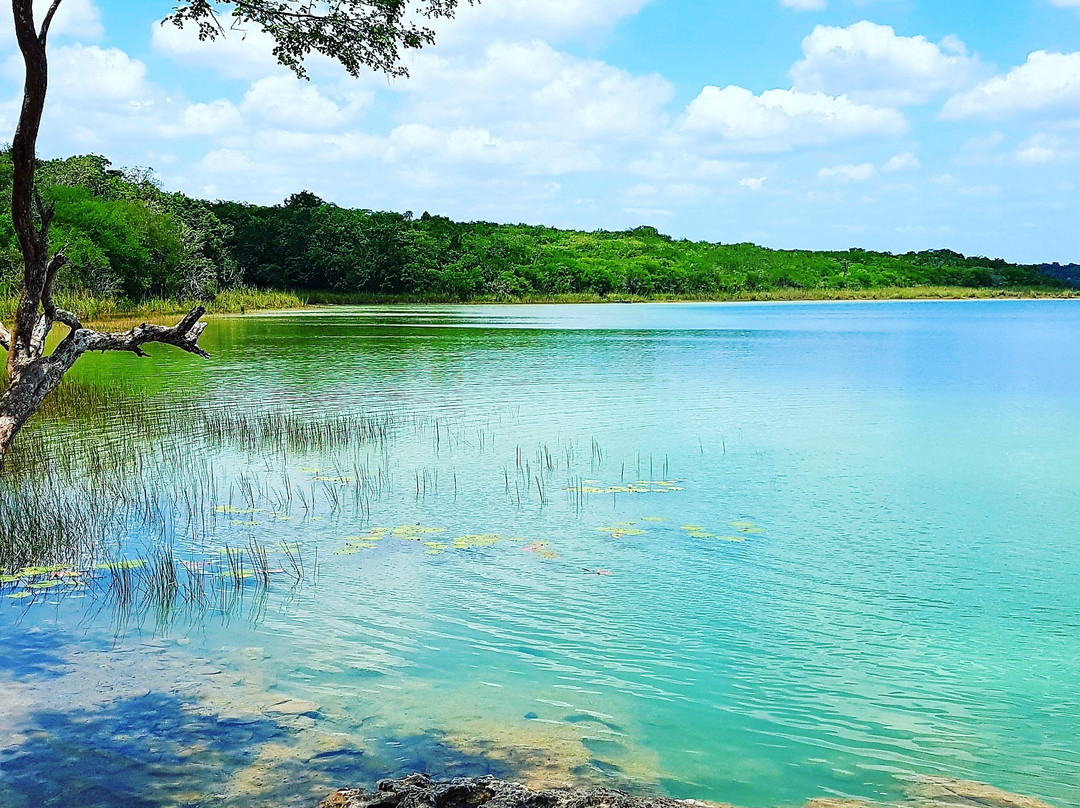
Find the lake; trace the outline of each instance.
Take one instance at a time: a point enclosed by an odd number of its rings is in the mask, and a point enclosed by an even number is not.
[[[0,589],[0,803],[13,808],[46,804],[120,805],[314,804],[331,789],[421,770],[440,776],[489,772],[535,783],[580,782],[763,808],[832,795],[896,803],[919,777],[970,779],[1065,806],[1080,806],[1080,530],[1080,305],[1069,300],[956,302],[350,307],[213,319],[203,340],[209,363],[158,346],[148,361],[115,354],[84,358],[76,376],[180,415],[160,430],[120,413],[107,428],[147,458],[129,478],[88,495],[117,519],[81,585],[30,588],[27,576]],[[126,560],[135,571],[164,546],[209,596],[183,608],[120,606],[102,559]],[[81,428],[65,422],[34,427],[77,447]],[[230,576],[235,552],[247,552],[249,568]],[[133,506],[131,487],[151,492]]]

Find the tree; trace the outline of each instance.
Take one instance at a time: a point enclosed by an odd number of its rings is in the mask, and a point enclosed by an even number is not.
[[[49,233],[55,213],[53,206],[44,202],[35,185],[36,148],[48,86],[47,42],[50,28],[63,0],[52,0],[39,27],[35,20],[34,0],[12,0],[15,33],[26,71],[21,113],[12,143],[12,217],[23,261],[20,295],[12,329],[0,324],[0,344],[8,353],[6,386],[0,397],[0,465],[19,430],[82,355],[89,351],[128,351],[145,357],[142,347],[149,343],[165,343],[200,356],[209,357],[197,342],[204,329],[205,307],[195,307],[173,327],[144,324],[124,332],[108,333],[84,327],[74,313],[58,308],[53,298],[53,282],[68,260],[62,253],[52,251]],[[423,21],[453,16],[458,0],[194,0],[175,6],[162,23],[195,27],[201,40],[211,40],[254,27],[272,36],[278,62],[305,78],[304,61],[313,51],[336,59],[354,77],[367,67],[395,76],[408,75],[400,59],[403,51],[434,43],[434,33]],[[46,340],[57,323],[69,331],[51,353],[47,353]]]

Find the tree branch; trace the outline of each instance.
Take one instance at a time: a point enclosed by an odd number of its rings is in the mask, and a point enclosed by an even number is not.
[[[129,351],[141,357],[148,355],[141,348],[148,343],[161,343],[171,345],[185,351],[208,359],[210,355],[198,345],[198,340],[207,325],[199,320],[205,313],[205,307],[199,306],[190,311],[176,326],[169,327],[144,323],[125,332],[108,333],[80,327],[74,314],[57,310],[57,319],[73,329],[49,358],[69,367],[81,355],[89,351]]]
[[[11,335],[7,328],[0,322],[0,346],[5,350],[10,350],[11,346]]]
[[[62,1],[63,0],[54,0],[46,14],[46,15],[42,24],[39,36],[43,43],[47,39],[50,27]]]
[[[48,316],[55,319],[56,306],[52,298],[52,287],[59,270],[68,263],[68,258],[61,252],[57,252],[52,258],[47,268],[44,282],[42,287],[41,296],[41,301],[44,312]]]

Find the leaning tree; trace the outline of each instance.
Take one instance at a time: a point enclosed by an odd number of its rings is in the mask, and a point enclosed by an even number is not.
[[[26,71],[21,112],[10,150],[13,163],[12,214],[23,262],[20,296],[11,329],[0,323],[0,344],[8,353],[6,386],[0,396],[0,464],[19,430],[82,355],[89,351],[126,351],[144,357],[143,345],[162,342],[203,357],[209,356],[197,343],[205,327],[203,306],[194,308],[172,327],[144,324],[125,332],[105,332],[82,326],[76,314],[57,307],[52,288],[67,259],[52,248],[48,231],[55,211],[42,200],[35,185],[36,148],[48,86],[47,40],[50,28],[63,0],[52,0],[39,26],[35,19],[34,0],[12,0],[14,28]],[[194,0],[173,7],[162,23],[195,27],[202,41],[256,29],[268,33],[275,43],[273,52],[279,63],[305,78],[304,60],[314,52],[334,58],[354,77],[367,67],[394,76],[408,75],[400,60],[403,51],[434,43],[434,34],[424,21],[452,16],[459,0]],[[57,324],[69,330],[52,351],[47,348],[48,337]]]

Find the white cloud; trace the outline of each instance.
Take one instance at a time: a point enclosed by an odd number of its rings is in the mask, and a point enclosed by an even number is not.
[[[906,152],[892,157],[882,166],[881,171],[885,173],[890,173],[905,170],[916,169],[922,166],[917,157],[912,152]]]
[[[712,159],[680,150],[656,150],[644,156],[632,160],[629,164],[629,170],[633,173],[658,181],[688,178],[703,180],[730,176],[734,172],[744,170],[747,163]]]
[[[807,93],[796,90],[770,90],[758,95],[735,85],[722,88],[707,86],[689,105],[680,126],[682,131],[741,145],[749,150],[782,151],[798,145],[817,144],[839,139],[867,135],[897,135],[906,131],[906,120],[897,110],[858,104],[843,96],[836,97],[817,92]]]
[[[147,71],[145,64],[132,58],[122,50],[77,44],[53,49],[50,58],[50,98],[54,100],[58,98],[88,106],[100,101],[124,104],[137,104],[145,101],[154,91],[146,79]],[[21,62],[15,69],[21,74]]]
[[[620,19],[637,13],[650,0],[547,0],[540,2],[533,0],[486,0],[474,6],[460,5],[453,20],[442,20],[431,26],[435,29],[438,48],[475,47],[477,42],[487,43],[496,40],[526,40],[536,37],[551,41],[580,37],[584,34],[611,27]]]
[[[170,24],[153,23],[151,30],[151,42],[153,50],[186,68],[196,67],[210,69],[226,78],[255,80],[277,73],[288,73],[278,63],[272,52],[274,47],[274,39],[256,28],[245,30],[229,30],[226,35],[215,40],[199,40],[197,31],[192,25],[182,29]],[[330,59],[314,54],[306,62],[311,75],[340,75],[341,70],[333,67]]]
[[[1050,0],[1052,5],[1063,8],[1075,8],[1080,9],[1080,0]]]
[[[768,177],[760,177],[756,178],[748,177],[740,180],[738,185],[753,191],[761,191]]]
[[[1015,67],[1005,75],[992,78],[979,84],[971,90],[957,94],[948,100],[942,114],[945,119],[976,117],[999,119],[1025,113],[1042,113],[1048,116],[1080,114],[1080,51],[1067,54],[1037,51],[1030,54],[1025,64]]]
[[[305,131],[338,129],[353,121],[357,112],[371,103],[373,96],[370,92],[350,92],[343,98],[341,106],[328,96],[315,84],[298,80],[294,75],[280,74],[261,79],[252,84],[240,105],[240,109],[249,115],[263,122]]]
[[[473,127],[465,127],[454,129],[439,129],[419,123],[412,123],[395,128],[390,135],[390,146],[385,156],[387,161],[419,166],[434,163],[452,167],[468,164],[483,164],[515,167],[522,173],[532,175],[556,175],[599,168],[602,164],[595,156],[572,143],[563,141],[516,140],[497,136],[484,129]]]
[[[870,179],[877,175],[877,168],[871,162],[855,165],[841,165],[823,168],[818,171],[819,178],[827,180],[837,180],[849,182],[862,182]]]
[[[670,202],[677,204],[697,204],[712,194],[712,190],[706,186],[690,182],[673,182],[659,185],[644,183],[633,186],[626,191],[626,196],[635,201],[655,202],[659,201]]]
[[[50,29],[50,39],[54,40],[59,37],[64,37],[94,42],[100,40],[104,34],[100,10],[93,0],[64,0],[55,16]],[[10,12],[6,11],[0,15],[0,48],[6,49],[14,47],[15,41],[13,18]],[[52,0],[35,0],[34,5],[35,22],[40,27]]]
[[[239,110],[229,100],[222,99],[209,103],[190,104],[184,109],[178,123],[162,127],[162,135],[169,137],[204,136],[215,136],[236,132],[243,127],[243,119]]]
[[[910,37],[898,36],[892,27],[862,21],[845,28],[818,26],[802,42],[804,57],[792,67],[791,74],[795,89],[808,92],[818,91],[835,95],[845,94],[854,101],[877,105],[892,106],[922,103],[941,91],[954,91],[968,84],[977,67],[976,60],[968,56],[964,44],[955,38],[947,38],[937,45],[922,36]]]
[[[1044,133],[1036,135],[1023,143],[1015,153],[1015,159],[1022,164],[1032,165],[1052,162],[1062,157],[1062,147],[1066,144],[1061,137]]]
[[[781,5],[785,7],[798,11],[809,11],[822,10],[826,8],[827,4],[826,0],[781,0]]]
[[[534,40],[528,44],[496,43],[487,48],[478,62],[465,57],[448,59],[432,55],[418,57],[412,78],[399,86],[411,97],[405,113],[412,121],[467,123],[507,132],[517,138],[552,137],[574,139],[603,138],[618,139],[658,132],[664,121],[662,108],[672,95],[672,85],[658,76],[636,76],[600,61],[580,59],[554,49],[546,43]]]

